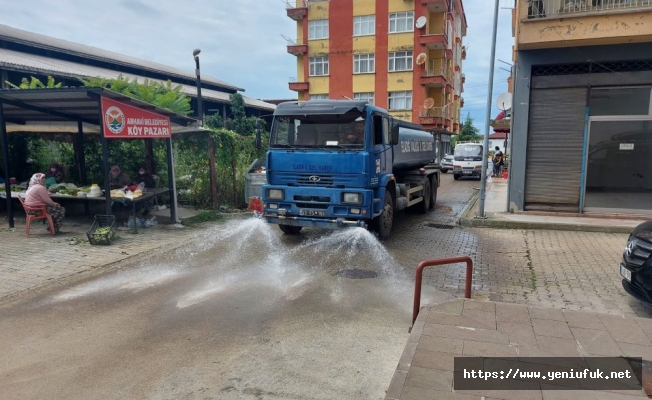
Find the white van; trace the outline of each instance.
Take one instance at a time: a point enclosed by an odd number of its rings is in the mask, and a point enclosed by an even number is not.
[[[486,158],[482,144],[478,143],[457,143],[454,149],[454,156],[453,169],[454,179],[457,180],[461,177],[474,177],[481,178],[482,172],[483,162]]]

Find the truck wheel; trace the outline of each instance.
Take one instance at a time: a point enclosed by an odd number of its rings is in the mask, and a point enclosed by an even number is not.
[[[460,175],[458,174],[454,174],[454,180],[458,180],[460,179]]]
[[[388,190],[385,195],[383,211],[376,219],[374,222],[375,227],[381,239],[386,239],[390,236],[393,223],[393,218],[394,208],[393,201],[391,195]]]
[[[438,188],[438,181],[436,177],[433,177],[431,187],[431,191],[430,208],[433,209],[435,208],[437,198]]]
[[[419,212],[423,214],[427,213],[431,207],[431,188],[430,181],[427,177],[423,185],[422,196],[423,200],[419,203],[417,205]]]
[[[293,235],[299,234],[303,227],[299,226],[283,225],[279,224],[278,226],[283,233]]]

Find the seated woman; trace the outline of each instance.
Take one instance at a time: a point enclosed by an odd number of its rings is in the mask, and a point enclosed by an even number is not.
[[[45,174],[45,178],[46,180],[49,178],[54,178],[57,184],[63,182],[64,178],[63,169],[61,165],[57,163],[51,163],[50,166],[50,170]]]
[[[126,173],[122,172],[118,164],[111,167],[109,176],[110,188],[113,189],[124,188],[132,183],[131,179]]]
[[[147,188],[154,188],[156,185],[155,181],[152,175],[148,173],[146,168],[145,166],[141,166],[135,179],[134,178],[134,183],[137,184],[144,183],[144,187]]]
[[[65,208],[61,206],[50,198],[49,194],[45,186],[45,174],[41,173],[36,173],[30,178],[29,187],[26,193],[25,200],[25,204],[29,206],[40,206],[45,205],[47,213],[52,217],[54,224],[55,234],[61,234],[60,228],[62,224],[65,213]]]

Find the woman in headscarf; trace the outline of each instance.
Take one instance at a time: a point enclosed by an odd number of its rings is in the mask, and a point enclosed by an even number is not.
[[[56,235],[61,233],[60,229],[65,215],[65,208],[61,206],[50,198],[49,194],[45,186],[45,174],[41,173],[36,173],[30,178],[29,187],[26,193],[25,200],[25,204],[29,206],[40,206],[45,205],[47,213],[52,217],[54,224]]]
[[[50,165],[50,169],[45,175],[45,179],[51,178],[55,178],[57,184],[63,182],[64,178],[63,169],[61,165],[57,163],[51,163]]]

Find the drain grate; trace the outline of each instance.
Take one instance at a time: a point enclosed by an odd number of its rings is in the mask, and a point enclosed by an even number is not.
[[[451,225],[434,223],[429,223],[431,224],[427,224],[427,226],[432,228],[439,229],[452,229],[456,226]]]
[[[357,269],[344,269],[346,270],[341,270],[336,273],[336,276],[341,277],[352,279],[362,279],[377,278],[377,272],[367,270]]]

